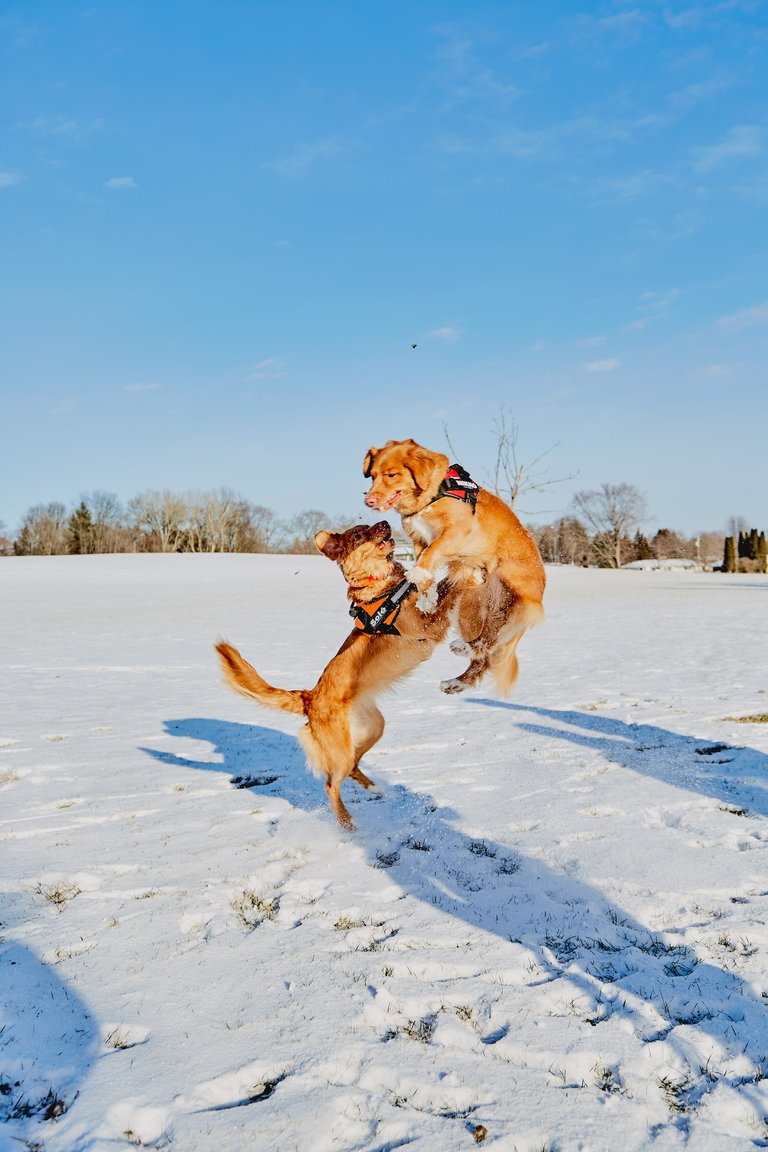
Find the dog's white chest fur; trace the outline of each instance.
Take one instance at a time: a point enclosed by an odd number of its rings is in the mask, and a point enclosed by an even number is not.
[[[426,545],[430,544],[438,534],[438,527],[418,513],[409,518],[408,529],[416,536],[425,542]]]

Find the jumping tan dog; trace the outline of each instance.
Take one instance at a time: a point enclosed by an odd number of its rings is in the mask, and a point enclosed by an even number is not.
[[[438,569],[446,567],[450,584],[460,592],[455,622],[465,643],[452,646],[455,653],[470,656],[471,663],[461,675],[440,685],[449,694],[477,683],[489,669],[502,696],[509,694],[518,674],[516,647],[525,631],[542,620],[545,573],[536,544],[510,508],[502,500],[475,484],[459,465],[449,466],[449,457],[426,449],[410,439],[389,442],[382,448],[371,447],[365,458],[363,472],[373,482],[364,503],[379,511],[398,510],[404,527],[415,546],[417,561],[407,576],[421,591],[420,605],[427,606],[434,597]]]
[[[347,775],[367,789],[375,785],[359,768],[360,759],[382,736],[385,723],[375,698],[398,682],[432,654],[436,645],[445,638],[449,625],[447,611],[456,595],[444,581],[438,588],[436,613],[425,615],[415,607],[415,589],[405,578],[405,569],[393,560],[394,544],[389,524],[384,520],[372,526],[360,525],[342,533],[318,532],[314,540],[320,552],[338,563],[349,585],[350,613],[356,617],[355,626],[312,690],[284,690],[270,686],[234,647],[223,641],[216,645],[226,682],[234,690],[259,702],[262,706],[305,716],[307,722],[299,734],[310,768],[325,779],[328,797],[341,826],[351,829],[355,826],[339,792]]]

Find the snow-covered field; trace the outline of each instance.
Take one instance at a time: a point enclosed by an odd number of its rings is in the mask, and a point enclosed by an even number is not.
[[[329,812],[321,782],[304,771],[295,717],[262,711],[223,688],[212,648],[226,636],[274,683],[308,688],[350,627],[342,579],[336,567],[319,557],[170,555],[0,559],[0,841],[0,1149],[105,1152],[137,1145],[189,1152],[470,1149],[477,1143],[500,1152],[740,1151],[768,1144],[768,725],[733,719],[768,712],[768,577],[550,569],[546,622],[521,644],[521,677],[514,701],[502,704],[484,691],[446,698],[436,684],[463,666],[445,647],[384,703],[388,730],[364,765],[384,791],[374,798],[347,781],[344,792],[359,831],[343,834]]]

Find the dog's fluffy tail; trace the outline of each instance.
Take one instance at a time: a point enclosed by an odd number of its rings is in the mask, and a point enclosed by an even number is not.
[[[304,691],[278,689],[266,682],[259,674],[241,655],[237,649],[224,641],[216,643],[216,649],[219,655],[225,681],[234,691],[256,700],[265,707],[306,716],[306,700]]]
[[[518,659],[516,653],[517,646],[526,630],[539,624],[545,615],[541,603],[530,601],[520,601],[503,627],[500,631],[491,656],[490,669],[495,681],[497,691],[501,697],[509,697],[518,675]]]

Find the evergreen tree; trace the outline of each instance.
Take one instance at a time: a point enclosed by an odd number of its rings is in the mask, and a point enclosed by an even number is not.
[[[14,554],[21,556],[26,556],[34,554],[34,550],[30,530],[28,526],[24,525],[18,533],[13,545]]]
[[[762,571],[768,573],[768,548],[766,540],[766,535],[764,531],[759,534],[758,541],[757,558],[760,562]]]
[[[757,529],[753,528],[750,533],[749,540],[749,550],[748,555],[750,559],[759,559],[759,534]]]
[[[722,567],[722,571],[729,573],[736,572],[737,566],[737,555],[736,542],[733,536],[727,536],[724,542],[724,555]]]
[[[635,535],[633,543],[635,552],[634,559],[638,560],[655,559],[655,554],[646,536],[638,530]]]
[[[69,554],[88,554],[93,552],[93,524],[91,514],[85,502],[83,500],[70,517],[67,526],[68,535],[67,546]]]

